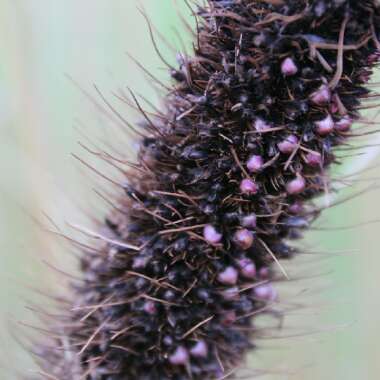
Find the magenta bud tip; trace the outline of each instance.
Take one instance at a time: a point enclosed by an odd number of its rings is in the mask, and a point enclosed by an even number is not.
[[[316,167],[321,165],[322,163],[322,157],[320,153],[316,152],[310,152],[306,155],[305,159],[307,164],[311,166],[315,166]]]
[[[298,142],[298,138],[294,135],[289,135],[289,136],[284,139],[284,140],[277,144],[279,151],[285,154],[290,154],[297,148]]]
[[[154,315],[156,312],[157,311],[156,306],[154,302],[149,300],[150,301],[146,301],[144,305],[144,311],[149,314]]]
[[[219,273],[217,278],[220,283],[227,285],[234,285],[237,283],[238,279],[238,273],[236,269],[234,267],[230,266],[226,268],[225,269],[225,270]]]
[[[311,102],[317,105],[321,106],[326,104],[330,102],[331,100],[331,92],[328,86],[323,84],[320,88],[311,95]]]
[[[250,230],[246,229],[240,229],[235,232],[234,236],[234,240],[237,245],[241,248],[243,249],[247,249],[251,247],[253,243],[254,239],[254,235],[253,234]]]
[[[290,76],[294,75],[298,72],[298,68],[293,59],[289,57],[282,62],[281,67],[281,71],[284,76]]]
[[[214,226],[210,225],[206,225],[204,228],[203,233],[203,235],[207,242],[214,245],[220,243],[222,239],[222,234],[219,233]]]
[[[277,298],[277,293],[272,284],[267,283],[269,284],[266,284],[260,285],[254,288],[254,293],[256,297],[262,300],[273,301]]]
[[[286,188],[287,192],[292,195],[298,194],[304,191],[304,190],[306,186],[306,182],[304,178],[302,176],[298,175],[296,178],[287,183]]]
[[[224,325],[229,326],[236,322],[237,317],[235,311],[231,310],[231,311],[226,312],[223,317],[222,322]]]
[[[189,355],[187,350],[183,346],[179,346],[175,351],[169,358],[170,363],[174,365],[186,365],[189,359]]]
[[[345,132],[348,131],[351,127],[353,123],[353,119],[352,118],[348,116],[345,116],[335,123],[335,129],[341,132]]]
[[[254,123],[254,126],[255,130],[259,132],[263,132],[271,128],[271,125],[266,122],[262,119],[261,118],[257,118]]]
[[[255,263],[251,260],[247,258],[243,258],[238,260],[238,265],[240,269],[240,274],[241,272],[242,276],[248,279],[251,279],[255,277],[256,275],[256,268]]]
[[[228,301],[236,300],[238,298],[239,294],[239,288],[235,286],[226,289],[221,292],[223,298]]]
[[[315,122],[316,130],[317,133],[322,136],[326,135],[332,132],[334,128],[334,122],[330,114],[327,117],[319,121]]]
[[[247,165],[248,170],[253,173],[259,172],[262,168],[264,163],[262,157],[258,155],[252,155],[247,162],[246,167]]]
[[[191,355],[198,358],[206,358],[208,355],[208,349],[207,345],[204,340],[200,340],[191,348],[190,353]]]
[[[293,214],[297,215],[303,212],[304,208],[303,203],[299,201],[297,201],[292,204],[292,205],[289,206],[289,211],[292,215]]]
[[[252,213],[243,217],[241,222],[242,226],[247,228],[252,229],[256,228],[257,224],[257,218],[256,214]]]
[[[258,187],[256,183],[252,180],[247,178],[248,179],[243,179],[240,185],[240,189],[243,194],[250,195],[256,194],[258,191]]]

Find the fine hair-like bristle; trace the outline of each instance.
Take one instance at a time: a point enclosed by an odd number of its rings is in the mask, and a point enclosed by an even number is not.
[[[299,237],[321,211],[311,200],[332,188],[327,169],[335,162],[334,147],[344,144],[351,136],[350,127],[358,119],[361,102],[369,93],[366,84],[378,59],[379,47],[380,9],[375,0],[211,0],[197,8],[198,28],[193,57],[181,55],[178,68],[171,70],[173,84],[160,119],[144,115],[145,126],[135,169],[129,169],[124,196],[114,201],[117,207],[104,221],[107,236],[100,235],[101,241],[96,251],[84,250],[81,263],[84,281],[72,287],[70,305],[55,325],[57,338],[36,350],[44,374],[62,380],[84,379],[99,380],[203,380],[233,377],[228,374],[242,363],[247,352],[255,346],[254,316],[269,311],[278,298],[273,283],[278,260],[297,255],[297,248],[289,242]]]

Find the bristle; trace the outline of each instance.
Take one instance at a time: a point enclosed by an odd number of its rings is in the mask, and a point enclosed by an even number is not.
[[[111,202],[119,206],[104,222],[110,236],[98,235],[100,242],[96,250],[83,253],[81,265],[84,282],[73,287],[70,315],[57,330],[56,350],[43,348],[39,352],[43,373],[61,380],[203,380],[233,377],[233,370],[244,362],[247,352],[255,347],[254,315],[268,310],[278,297],[274,284],[274,266],[286,274],[279,261],[297,255],[297,249],[289,241],[299,237],[319,213],[310,201],[331,188],[327,175],[329,166],[336,161],[333,148],[346,143],[352,123],[359,119],[360,101],[369,94],[366,83],[379,58],[380,9],[375,0],[284,0],[278,1],[236,0],[209,0],[206,6],[199,6],[197,10],[199,28],[193,57],[180,56],[178,69],[170,69],[174,83],[165,101],[166,107],[157,119],[145,113],[132,93],[145,122],[144,132],[151,135],[142,139],[135,169],[129,169],[124,196]]]

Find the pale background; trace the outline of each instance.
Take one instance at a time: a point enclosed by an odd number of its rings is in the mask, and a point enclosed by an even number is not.
[[[125,154],[133,154],[134,147],[123,134],[123,141],[116,126],[101,115],[78,89],[65,76],[70,75],[85,89],[93,94],[95,82],[109,98],[112,91],[129,86],[157,105],[157,96],[141,72],[125,53],[130,53],[164,81],[167,76],[162,64],[154,53],[145,22],[136,7],[143,5],[155,25],[170,42],[180,48],[177,30],[183,35],[184,29],[170,0],[0,0],[0,379],[15,379],[14,369],[26,373],[35,369],[30,356],[16,341],[24,337],[25,324],[34,324],[33,314],[26,305],[47,302],[44,298],[37,295],[33,288],[49,290],[62,287],[66,279],[48,268],[46,261],[60,268],[70,268],[73,262],[72,257],[58,240],[42,230],[40,224],[52,227],[44,216],[45,212],[61,225],[66,226],[68,222],[87,222],[82,211],[99,209],[101,214],[105,208],[93,194],[94,183],[83,179],[85,172],[70,154],[83,152],[76,142],[88,138],[97,141],[106,139],[118,147],[122,146]],[[380,371],[380,295],[380,259],[379,252],[380,236],[378,224],[360,225],[378,217],[380,191],[375,190],[325,213],[316,226],[326,228],[359,224],[356,228],[333,231],[316,231],[309,233],[304,244],[319,252],[353,252],[339,255],[310,256],[285,264],[291,276],[314,277],[309,280],[294,282],[283,287],[283,300],[310,305],[309,309],[296,311],[286,319],[284,331],[273,332],[277,336],[304,334],[299,337],[259,341],[262,349],[253,353],[248,364],[255,369],[272,371],[265,379],[319,380],[343,378],[347,380],[378,379]],[[137,116],[120,103],[114,102],[131,121]],[[173,53],[161,43],[163,53],[173,62]],[[380,171],[376,168],[366,176],[373,180]],[[184,16],[189,19],[189,12],[179,0]],[[356,182],[360,189],[371,183]],[[189,46],[189,36],[185,34],[184,43]],[[358,163],[350,161],[345,170]],[[377,164],[375,159],[367,165]]]

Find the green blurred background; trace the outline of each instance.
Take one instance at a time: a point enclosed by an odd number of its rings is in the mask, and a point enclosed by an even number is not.
[[[33,289],[63,291],[66,278],[49,269],[48,265],[64,268],[73,268],[74,258],[60,239],[44,231],[44,227],[54,229],[46,214],[62,227],[70,231],[69,223],[87,223],[86,210],[101,215],[105,210],[104,204],[92,190],[96,183],[71,155],[72,151],[86,157],[77,141],[108,142],[125,155],[132,155],[136,147],[120,130],[117,124],[103,115],[85,95],[84,90],[96,97],[94,82],[109,99],[112,92],[131,87],[155,104],[159,104],[157,93],[142,72],[127,56],[127,51],[161,79],[166,80],[167,75],[151,44],[147,26],[138,8],[143,6],[156,27],[168,41],[179,49],[190,46],[191,37],[186,31],[171,0],[0,0],[0,302],[0,379],[17,379],[16,370],[26,373],[35,370],[31,357],[18,342],[31,332],[25,325],[36,323],[35,314],[29,309],[32,304],[48,302]],[[323,254],[303,257],[285,265],[293,281],[279,286],[284,301],[310,307],[297,309],[286,317],[284,330],[273,332],[277,339],[264,339],[257,343],[262,348],[250,356],[247,366],[259,372],[267,370],[266,379],[318,380],[322,379],[373,380],[380,378],[380,295],[379,224],[362,225],[378,217],[380,191],[373,190],[354,200],[327,211],[315,226],[322,229],[311,231],[302,245]],[[355,189],[344,190],[344,195],[369,185],[380,172],[376,169],[355,179]],[[377,164],[379,160],[362,157],[351,161],[340,172],[350,172],[359,166]],[[115,99],[114,104],[131,121],[136,120],[137,115]],[[191,24],[191,17],[183,1],[178,0],[178,8]],[[174,61],[174,53],[164,44],[160,43],[162,51],[169,60]],[[249,370],[241,372],[245,378],[254,378]],[[66,77],[71,76],[80,86],[82,91]],[[333,229],[356,224],[352,229]],[[311,277],[301,281],[294,281],[299,277]],[[375,157],[377,147],[370,152]]]

